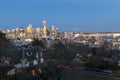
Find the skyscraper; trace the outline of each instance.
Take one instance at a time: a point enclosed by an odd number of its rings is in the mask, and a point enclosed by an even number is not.
[[[44,27],[43,30],[43,37],[46,38],[47,38],[47,30],[48,26],[46,21],[42,21]]]
[[[42,21],[43,26],[47,28],[48,28],[47,22],[46,21]]]
[[[53,24],[51,30],[51,35],[54,36],[55,34],[55,28]]]
[[[29,37],[29,38],[33,37],[33,34],[32,25],[28,25],[27,29],[26,27],[27,37]]]

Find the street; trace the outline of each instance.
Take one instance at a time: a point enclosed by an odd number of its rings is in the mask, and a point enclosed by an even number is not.
[[[64,73],[60,80],[120,80],[120,78],[115,77],[114,78],[112,74],[105,73],[99,72],[89,71],[83,70],[77,69],[79,70],[71,69],[73,70],[69,70]]]

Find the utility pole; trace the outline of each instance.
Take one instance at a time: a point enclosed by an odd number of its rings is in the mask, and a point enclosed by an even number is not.
[[[21,59],[22,63],[22,65],[24,68],[27,60],[26,58],[25,60],[25,53],[24,49],[26,48],[22,47],[22,61]]]
[[[42,65],[43,61],[44,63],[43,55],[42,51],[40,54],[41,54],[41,61],[40,59]]]

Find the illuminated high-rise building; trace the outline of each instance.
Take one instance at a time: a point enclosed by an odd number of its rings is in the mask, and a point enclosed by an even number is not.
[[[22,27],[20,27],[19,30],[20,36],[19,34],[20,38],[22,38],[26,36],[25,29]]]
[[[28,25],[28,27],[26,29],[27,37],[31,37],[29,38],[33,37],[33,34],[32,25]]]
[[[55,31],[55,28],[53,24],[52,27],[52,31]]]
[[[42,21],[43,25],[43,37],[46,38],[47,38],[47,30],[48,26],[46,21]]]
[[[39,28],[35,28],[35,36],[36,38],[40,38],[40,33],[41,29]]]
[[[18,38],[20,37],[20,33],[19,28],[16,28],[15,31],[15,37]]]
[[[28,33],[32,33],[32,25],[28,25],[27,30],[26,28],[27,32]]]
[[[55,34],[55,28],[53,24],[51,30],[51,35],[54,36]]]
[[[42,21],[43,26],[47,28],[48,28],[47,22],[46,21]]]

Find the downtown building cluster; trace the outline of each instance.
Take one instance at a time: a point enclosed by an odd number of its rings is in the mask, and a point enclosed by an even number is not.
[[[58,39],[64,39],[73,40],[82,36],[85,37],[101,37],[105,36],[112,37],[118,37],[120,36],[120,32],[105,32],[93,33],[89,33],[75,32],[71,32],[67,31],[63,32],[60,32],[60,29],[55,27],[53,24],[50,28],[48,25],[46,21],[42,21],[42,26],[39,26],[35,28],[30,24],[29,25],[25,27],[21,27],[14,29],[9,30],[1,29],[0,30],[1,31],[6,34],[6,38],[11,39],[18,39],[16,38],[23,39],[31,39],[36,38],[41,39],[45,38]]]
[[[120,50],[120,44],[119,46],[120,38],[120,32],[106,32],[102,33],[104,32],[98,33],[90,33],[74,32],[60,32],[60,29],[55,27],[53,24],[50,28],[48,25],[46,21],[42,21],[42,25],[41,27],[33,28],[33,26],[31,25],[26,26],[28,27],[22,27],[10,30],[0,30],[1,31],[7,35],[5,36],[17,45],[24,45],[28,44],[35,38],[39,39],[41,40],[45,38],[47,40],[42,42],[49,43],[46,45],[50,44],[49,45],[53,43],[57,40],[59,40],[63,43],[65,44],[68,43],[80,43],[89,45],[89,47],[100,47],[104,42],[105,41],[109,41],[112,46],[111,45],[110,49],[115,49]]]
[[[51,26],[53,27],[48,27],[48,25],[46,21],[42,21],[43,26],[35,28],[32,28],[34,27],[30,24],[26,27],[22,27],[10,30],[0,30],[4,33],[6,33],[6,37],[9,39],[11,39],[20,38],[21,40],[21,38],[26,39],[30,38],[28,39],[38,38],[42,38],[55,37],[59,37],[60,35],[60,31],[57,27],[56,29],[54,25]]]

